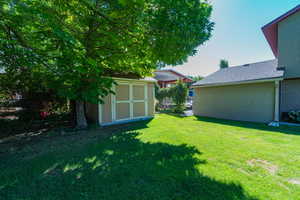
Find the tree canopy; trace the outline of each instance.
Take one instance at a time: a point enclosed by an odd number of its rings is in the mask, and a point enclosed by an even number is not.
[[[124,0],[113,1],[105,0],[0,0],[0,13],[1,17],[0,26],[0,64],[5,67],[8,79],[13,80],[6,84],[8,89],[46,90],[50,90],[61,96],[81,102],[87,101],[95,103],[111,92],[111,87],[113,83],[112,76],[141,77],[149,75],[157,66],[181,64],[186,61],[188,56],[194,55],[197,47],[209,39],[214,25],[210,20],[212,6],[205,0]]]

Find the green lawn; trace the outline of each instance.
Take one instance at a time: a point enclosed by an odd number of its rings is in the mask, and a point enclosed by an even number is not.
[[[92,129],[89,133],[80,133],[93,136],[88,142],[84,142],[84,135],[77,141],[66,139],[59,143],[42,145],[41,150],[49,149],[51,145],[56,145],[53,150],[40,153],[35,156],[25,156],[22,151],[5,157],[0,158],[0,199],[39,199],[100,199],[141,200],[145,199],[174,200],[180,199],[215,200],[241,200],[295,200],[300,199],[300,129],[287,127],[273,128],[260,124],[191,117],[183,118],[165,114],[159,114],[151,121],[135,123],[129,126],[101,129]],[[93,137],[97,135],[109,135],[115,133],[105,138],[99,137]],[[55,141],[61,138],[55,136]],[[27,149],[27,153],[31,151]]]

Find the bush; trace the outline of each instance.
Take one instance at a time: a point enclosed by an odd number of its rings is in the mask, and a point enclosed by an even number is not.
[[[175,104],[174,112],[178,113],[182,113],[185,109],[185,104],[188,93],[188,89],[186,85],[181,81],[178,81],[176,85],[171,88],[170,91],[172,99]]]
[[[300,111],[292,111],[288,113],[290,119],[296,122],[299,122],[300,124]]]
[[[158,101],[158,104],[156,106],[156,110],[160,110],[163,106],[163,102],[165,98],[170,98],[171,96],[170,89],[168,88],[159,88],[159,86],[156,86],[155,91],[155,96]]]
[[[171,98],[175,106],[172,110],[173,112],[178,113],[183,113],[183,112],[185,109],[185,104],[188,93],[188,89],[186,85],[181,81],[178,81],[176,85],[170,88],[159,88],[157,85],[155,95],[158,102],[156,109],[158,110],[162,108],[163,108],[163,103],[164,99],[169,98]]]

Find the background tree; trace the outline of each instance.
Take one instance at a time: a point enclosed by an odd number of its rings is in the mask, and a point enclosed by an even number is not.
[[[176,85],[171,88],[170,87],[170,91],[171,97],[172,99],[175,104],[174,112],[178,113],[182,113],[185,109],[185,104],[187,97],[188,93],[188,89],[186,85],[184,84],[182,80],[179,80],[176,84]]]
[[[196,47],[209,39],[214,24],[209,20],[212,8],[207,1],[191,0],[180,1],[176,0],[121,0],[117,1],[105,0],[25,0],[21,1],[13,0],[5,0],[0,2],[0,14],[1,18],[0,25],[0,62],[5,66],[8,76],[14,77],[18,74],[18,83],[24,83],[24,87],[35,91],[35,86],[40,86],[42,90],[50,90],[63,97],[76,101],[77,119],[77,127],[87,127],[84,111],[84,101],[94,103],[101,102],[103,97],[112,92],[111,87],[114,82],[111,77],[120,76],[142,77],[150,74],[157,66],[181,64],[186,61],[187,57],[196,53]],[[36,85],[37,80],[42,82]],[[22,76],[22,74],[28,74],[28,76]],[[28,81],[24,81],[25,77]]]
[[[201,80],[205,77],[199,75],[197,76],[193,76],[189,77],[194,81],[192,82],[196,82]]]
[[[220,64],[219,65],[220,69],[228,68],[229,66],[229,64],[227,60],[223,59],[221,61],[220,59]]]

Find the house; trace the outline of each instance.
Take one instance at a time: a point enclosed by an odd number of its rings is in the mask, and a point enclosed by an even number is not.
[[[100,103],[96,104],[86,103],[86,115],[88,119],[102,126],[124,123],[140,120],[150,119],[154,116],[155,102],[155,96],[154,91],[156,80],[152,78],[138,79],[114,78],[117,84],[112,89],[114,92],[114,94],[110,94],[104,98],[104,103]]]
[[[161,69],[163,70],[158,70],[154,72],[155,76],[154,77],[158,82],[159,86],[162,88],[170,87],[175,84],[178,80],[182,80],[185,83],[192,83],[193,81],[192,79],[172,69]]]
[[[193,84],[195,91],[195,95],[193,103],[193,110],[195,115],[219,118],[245,121],[262,122],[266,123],[273,121],[277,122],[282,119],[283,113],[295,110],[300,110],[300,5],[293,9],[263,27],[262,30],[273,52],[276,59],[267,61],[243,65],[220,70]]]

